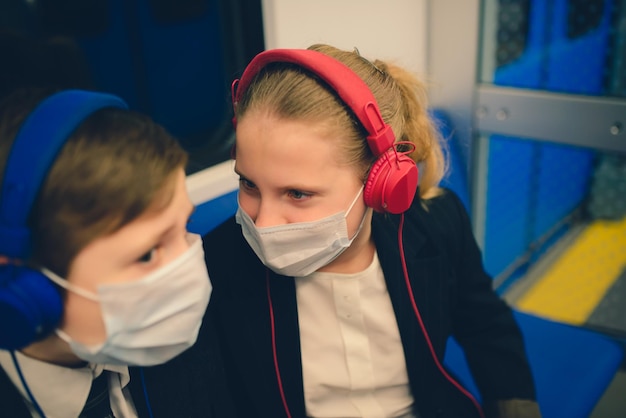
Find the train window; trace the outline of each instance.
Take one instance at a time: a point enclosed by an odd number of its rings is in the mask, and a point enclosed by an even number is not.
[[[604,0],[569,0],[568,5],[567,18],[568,16],[567,33],[568,37],[572,39],[583,36],[594,29],[598,28],[602,21],[604,5]]]
[[[557,2],[518,0],[483,0],[483,6],[487,17],[483,25],[481,67],[481,81],[501,86],[529,88],[558,92],[591,95],[626,97],[626,31],[623,23],[626,15],[626,2],[619,0],[566,0]]]
[[[528,22],[529,0],[501,0],[499,4],[496,58],[498,68],[517,59],[521,55],[524,50],[528,33]]]
[[[234,137],[231,123],[230,84],[254,55],[264,49],[261,0],[97,0],[86,2],[79,0],[2,1],[0,47],[11,50],[14,69],[2,84],[5,89],[26,83],[57,83],[63,87],[89,88],[114,93],[124,98],[132,108],[150,115],[177,137],[190,154],[189,175],[229,158],[229,151]],[[16,39],[20,39],[20,48],[16,48]]]
[[[622,308],[626,285],[626,118],[626,8],[624,0],[570,0],[556,1],[484,0],[485,21],[482,26],[481,79],[477,89],[476,127],[479,132],[475,143],[474,168],[475,190],[473,212],[484,216],[475,227],[480,238],[486,268],[495,278],[494,285],[507,293],[512,303],[522,310],[576,325],[583,325],[621,336],[626,335],[626,317]]]

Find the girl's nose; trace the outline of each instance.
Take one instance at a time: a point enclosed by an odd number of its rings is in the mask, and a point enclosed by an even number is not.
[[[259,203],[258,208],[256,212],[256,217],[251,216],[255,223],[256,227],[267,227],[279,225],[285,223],[285,221],[280,213],[279,205],[274,204],[266,200],[266,201],[261,200]]]

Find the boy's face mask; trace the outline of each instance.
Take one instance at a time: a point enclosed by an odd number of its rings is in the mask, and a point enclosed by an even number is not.
[[[55,283],[69,291],[99,303],[107,334],[104,342],[94,345],[89,345],[78,342],[60,329],[56,330],[57,335],[69,344],[73,352],[82,360],[102,364],[148,366],[164,363],[176,356],[194,344],[211,294],[212,288],[205,263],[201,237],[189,233],[190,247],[173,261],[138,280],[126,283],[105,284],[98,287],[97,294],[78,288],[50,271],[43,268],[43,273]]]

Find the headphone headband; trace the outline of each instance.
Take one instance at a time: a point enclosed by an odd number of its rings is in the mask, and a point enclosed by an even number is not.
[[[25,258],[30,250],[31,239],[27,221],[35,199],[45,177],[58,153],[68,138],[85,119],[97,110],[109,107],[128,109],[127,104],[121,99],[113,95],[79,90],[68,90],[54,94],[43,101],[28,116],[16,136],[7,160],[0,197],[0,254],[13,258]]]
[[[395,136],[390,126],[384,122],[375,98],[366,83],[350,68],[338,60],[317,51],[301,49],[275,49],[262,52],[255,56],[246,68],[240,79],[234,81],[232,85],[232,98],[234,107],[238,103],[254,77],[266,65],[275,62],[283,62],[296,64],[311,71],[327,83],[353,112],[368,132],[367,141],[370,148],[377,158],[394,146]]]
[[[292,63],[307,69],[327,83],[353,112],[368,133],[367,142],[370,149],[376,157],[376,161],[371,165],[365,185],[363,195],[366,205],[377,211],[399,214],[407,210],[413,201],[416,192],[418,177],[418,170],[415,162],[403,153],[398,152],[395,148],[395,136],[390,126],[383,120],[375,98],[366,83],[350,68],[338,60],[316,51],[299,49],[275,49],[262,52],[254,57],[244,71],[240,80],[233,81],[231,93],[236,116],[236,107],[255,76],[267,65],[274,62]],[[236,117],[232,120],[236,124]]]

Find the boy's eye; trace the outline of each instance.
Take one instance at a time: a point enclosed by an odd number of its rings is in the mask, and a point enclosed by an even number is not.
[[[257,186],[254,183],[242,177],[240,177],[239,181],[242,186],[246,189],[253,189]]]
[[[143,255],[138,259],[138,262],[147,263],[151,261],[152,261],[153,258],[156,251],[155,247],[154,249],[153,247],[152,249]]]

